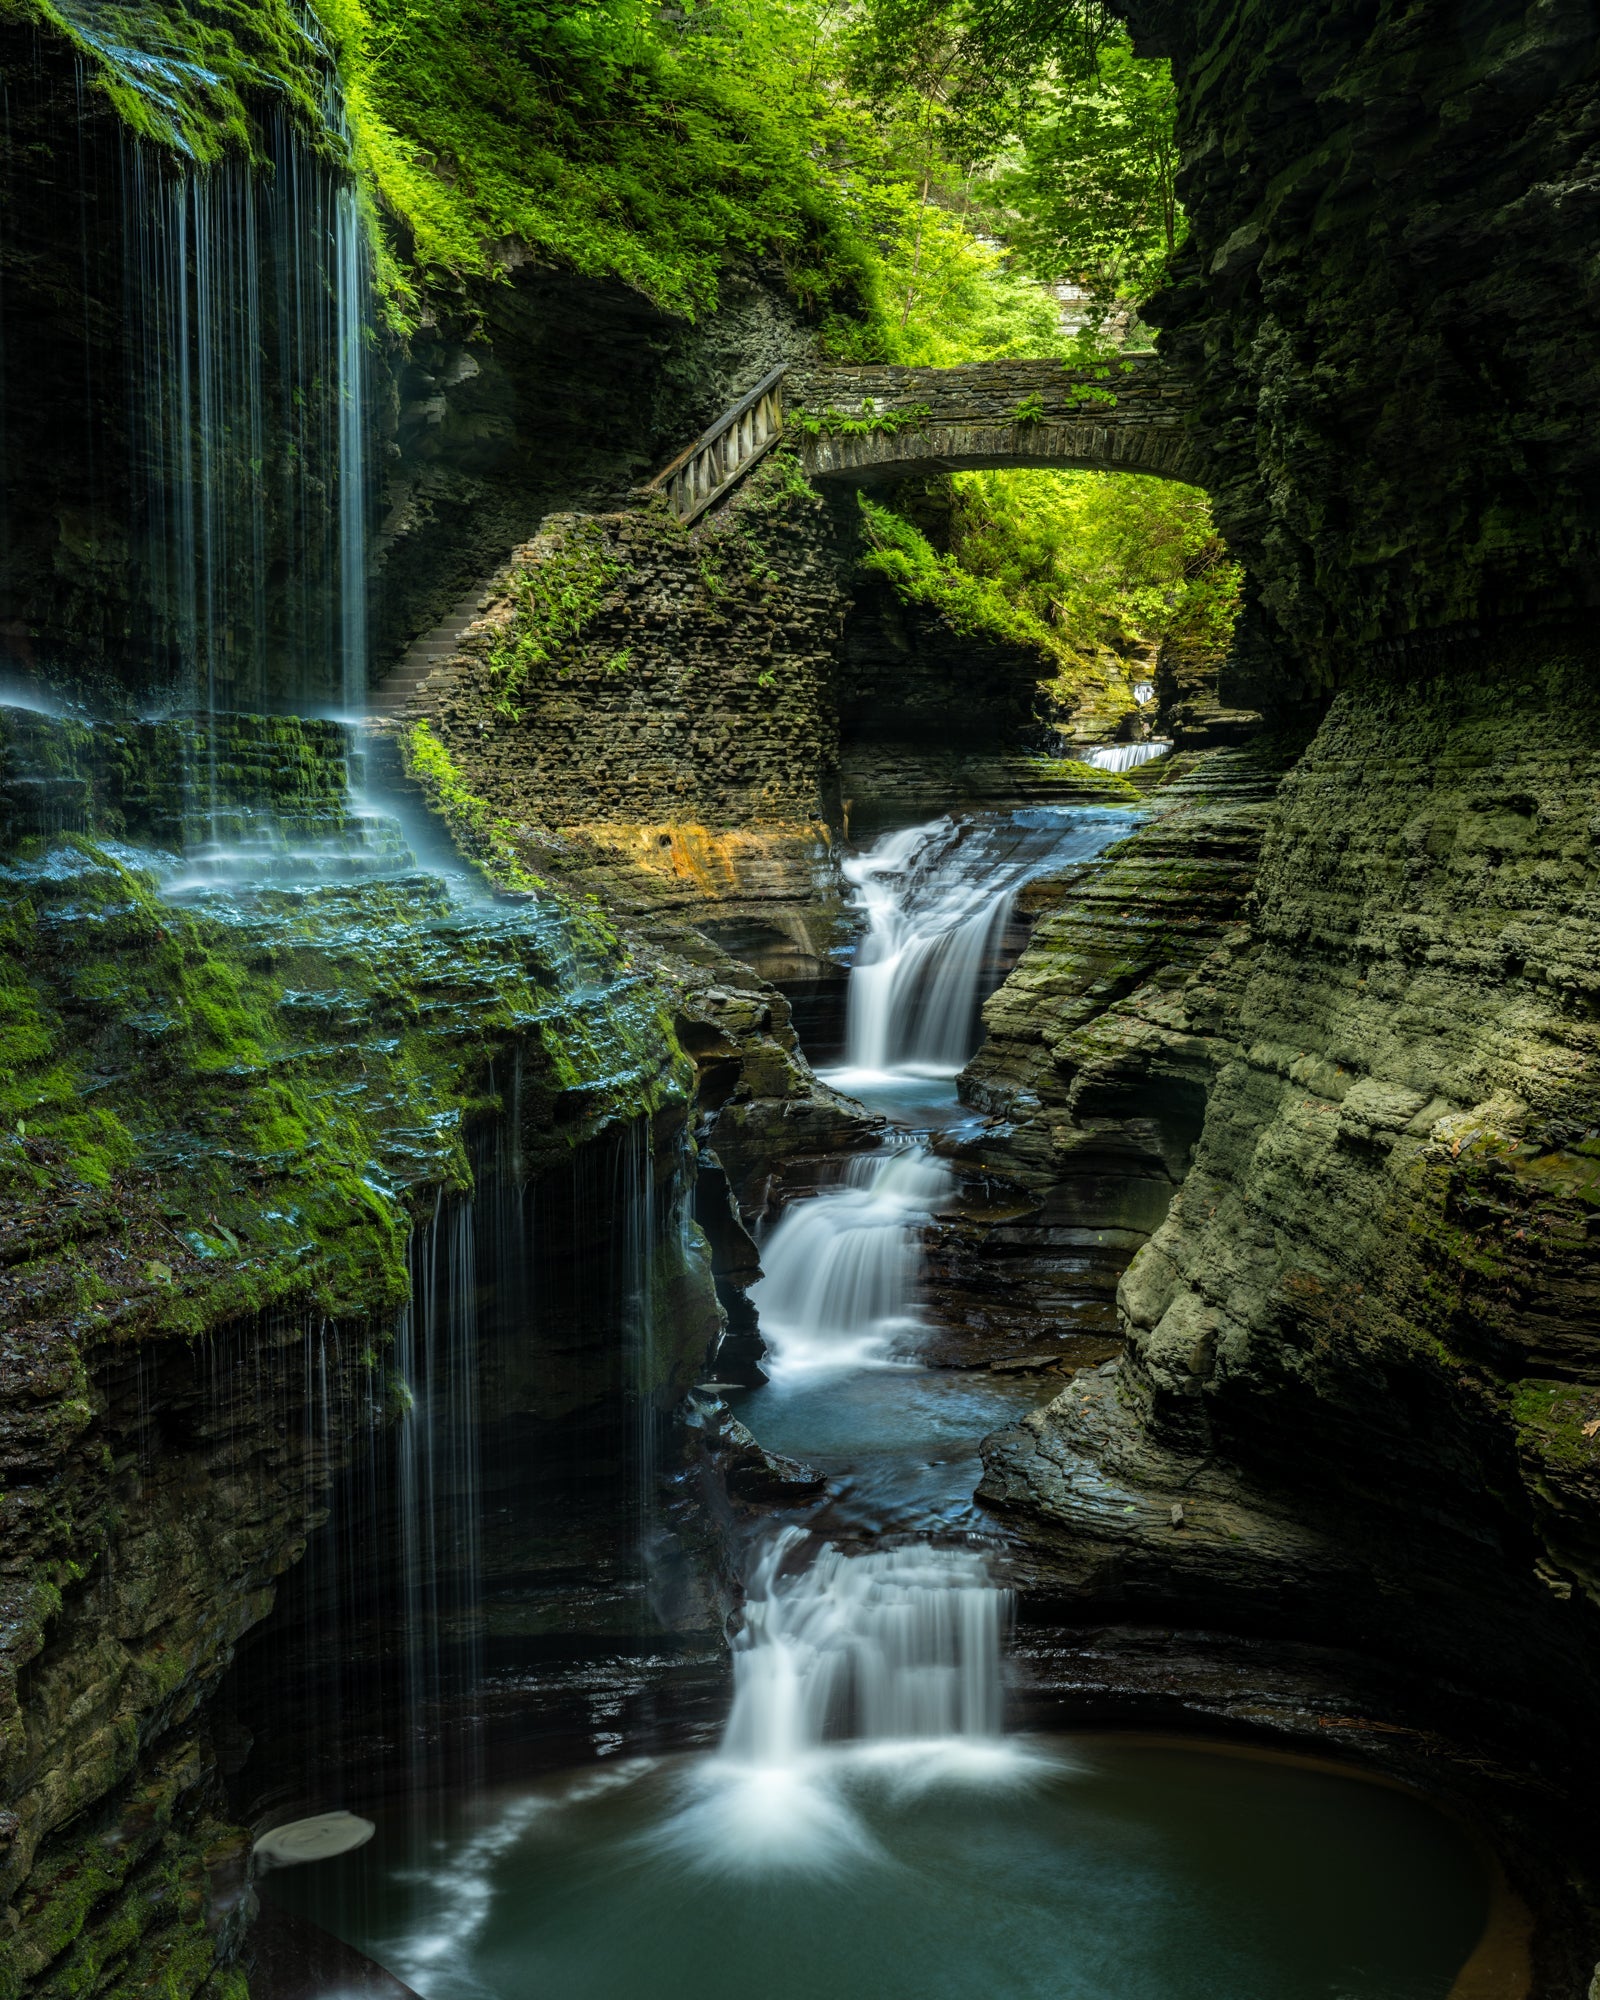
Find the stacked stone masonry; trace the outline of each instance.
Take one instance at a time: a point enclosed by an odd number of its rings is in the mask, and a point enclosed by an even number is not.
[[[821,367],[789,375],[785,399],[806,432],[805,461],[810,477],[859,484],[898,480],[940,470],[1046,467],[1143,473],[1205,484],[1205,458],[1192,423],[1192,401],[1185,384],[1152,358],[1131,358],[1103,368],[1069,369],[1050,361],[1000,361],[940,369],[890,365]]]

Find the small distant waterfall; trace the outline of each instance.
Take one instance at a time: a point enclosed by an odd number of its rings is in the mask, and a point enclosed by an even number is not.
[[[1079,759],[1093,768],[1115,773],[1124,773],[1167,754],[1172,748],[1171,742],[1164,740],[1149,741],[1101,746]]]
[[[868,927],[849,981],[846,1043],[846,1071],[947,1076],[956,1075],[977,1046],[980,1004],[999,977],[996,962],[1017,891],[1048,867],[1096,854],[1112,836],[1108,825],[1093,814],[1060,815],[1043,812],[964,822],[945,819],[889,834],[842,866]]]
[[[124,274],[132,461],[132,553],[148,594],[159,659],[151,664],[175,700],[190,708],[360,712],[366,694],[370,428],[368,349],[374,323],[369,248],[352,183],[280,119],[271,127],[271,172],[259,173],[240,160],[178,171],[130,140],[123,166]]]
[[[922,1261],[921,1232],[955,1187],[950,1168],[922,1147],[859,1156],[849,1162],[846,1185],[789,1205],[762,1249],[764,1276],[752,1290],[775,1376],[870,1364],[887,1356],[895,1340],[916,1326],[915,1297]]]

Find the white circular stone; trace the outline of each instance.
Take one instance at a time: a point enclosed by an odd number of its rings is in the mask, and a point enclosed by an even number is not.
[[[270,1866],[285,1866],[329,1858],[352,1850],[364,1844],[373,1836],[375,1825],[369,1820],[345,1811],[336,1811],[289,1822],[269,1830],[255,1842],[253,1852],[258,1861]]]

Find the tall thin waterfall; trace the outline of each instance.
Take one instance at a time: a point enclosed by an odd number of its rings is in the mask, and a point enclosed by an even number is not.
[[[340,606],[340,695],[346,714],[364,713],[366,703],[368,652],[368,518],[367,449],[368,407],[366,356],[370,327],[368,247],[355,188],[345,183],[336,193],[338,389],[339,598]]]
[[[660,1416],[656,1399],[658,1357],[656,1336],[657,1224],[653,1135],[648,1119],[633,1122],[623,1134],[617,1162],[616,1211],[622,1223],[624,1339],[627,1343],[632,1436],[630,1458],[639,1547],[648,1560],[656,1521],[660,1452]]]
[[[369,251],[355,188],[284,121],[272,126],[270,174],[236,161],[178,170],[130,140],[122,168],[135,560],[148,592],[162,677],[176,702],[199,708],[358,712],[366,692],[370,402],[367,353],[373,325]]]
[[[476,1238],[474,1200],[442,1197],[412,1245],[412,1299],[402,1317],[395,1345],[395,1367],[412,1401],[397,1432],[399,1527],[405,1626],[403,1636],[406,1706],[412,1732],[411,1751],[419,1769],[427,1754],[426,1733],[450,1694],[473,1687],[481,1675],[483,1651]]]
[[[866,852],[842,864],[867,928],[848,986],[846,1068],[865,1077],[887,1073],[954,1077],[976,1047],[979,1007],[998,976],[996,961],[1017,891],[1047,868],[1097,853],[1111,836],[1103,815],[1039,812],[960,823],[947,818],[887,835]]]

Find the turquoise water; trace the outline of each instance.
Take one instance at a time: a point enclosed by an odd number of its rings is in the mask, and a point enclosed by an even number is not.
[[[795,1829],[791,1864],[754,1868],[714,1811],[720,1760],[700,1756],[597,1767],[513,1796],[435,1808],[429,1824],[378,1811],[378,1838],[358,1854],[269,1875],[264,1892],[372,1954],[429,2000],[1057,2000],[1444,2000],[1483,1930],[1490,1902],[1485,1867],[1465,1831],[1421,1798],[1326,1769],[1163,1742],[1093,1737],[1033,1739],[968,1769],[906,1746],[902,1755],[863,1745],[822,1752],[794,1789],[768,1801]],[[814,1864],[805,1831],[830,1793],[860,1830],[844,1858],[833,1846]]]

